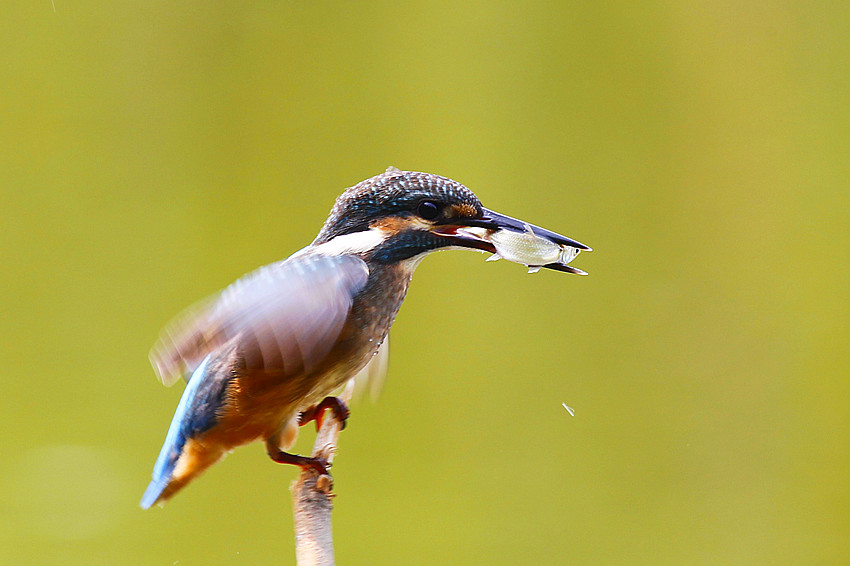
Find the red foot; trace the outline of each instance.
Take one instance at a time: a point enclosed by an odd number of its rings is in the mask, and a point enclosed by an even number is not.
[[[330,475],[328,470],[332,464],[323,459],[292,454],[279,450],[275,451],[269,450],[268,454],[271,459],[277,463],[297,465],[303,469],[313,469],[321,475]]]
[[[346,427],[348,417],[350,416],[350,411],[346,403],[341,399],[337,397],[326,397],[318,404],[300,413],[299,418],[299,426],[303,426],[311,421],[316,420],[317,431],[321,428],[325,410],[329,409],[333,411],[335,415],[342,423],[341,431]]]

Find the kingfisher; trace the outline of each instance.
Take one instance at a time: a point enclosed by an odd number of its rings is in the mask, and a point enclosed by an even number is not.
[[[498,241],[490,236],[504,231],[527,235],[577,252],[591,249],[570,238],[484,208],[474,193],[458,182],[438,175],[390,168],[349,188],[339,196],[321,230],[312,243],[284,260],[260,268],[242,277],[215,296],[188,310],[165,328],[151,352],[151,361],[160,380],[169,386],[183,377],[187,382],[140,504],[145,509],[164,502],[236,447],[262,440],[272,460],[328,473],[326,460],[288,453],[300,426],[315,419],[319,425],[325,410],[333,410],[343,421],[348,415],[347,405],[331,395],[354,376],[386,365],[387,336],[407,292],[415,268],[428,253],[446,249],[472,249],[497,254]],[[535,266],[575,273],[585,273],[564,263],[556,262]]]

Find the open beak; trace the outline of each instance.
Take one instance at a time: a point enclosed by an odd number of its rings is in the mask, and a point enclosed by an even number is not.
[[[436,228],[435,233],[451,239],[454,246],[483,250],[535,268],[545,268],[579,274],[587,273],[566,264],[581,251],[593,251],[590,247],[568,237],[526,222],[484,208],[481,216],[473,218],[453,218]],[[513,246],[502,242],[516,240],[517,235],[523,235],[522,254],[512,254]],[[551,261],[552,252],[558,249],[571,251],[569,255],[555,254],[561,257],[569,257],[569,261]],[[526,250],[530,245],[531,251]]]
[[[473,223],[467,224],[470,226],[477,226],[497,230],[501,229],[510,230],[517,232],[525,232],[529,227],[537,237],[546,239],[556,244],[569,246],[584,251],[593,251],[590,247],[572,239],[551,231],[485,208],[483,210],[485,218],[479,219],[471,219]]]

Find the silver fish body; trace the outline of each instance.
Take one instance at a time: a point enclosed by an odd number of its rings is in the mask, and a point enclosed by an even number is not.
[[[509,261],[522,264],[528,267],[530,272],[536,272],[540,267],[552,264],[567,265],[580,253],[581,249],[571,246],[557,244],[546,238],[538,236],[534,233],[530,226],[526,226],[526,230],[522,232],[506,229],[492,231],[486,235],[486,239],[494,245],[496,252],[489,260],[505,259]]]

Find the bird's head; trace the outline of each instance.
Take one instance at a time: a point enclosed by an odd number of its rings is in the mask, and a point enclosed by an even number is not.
[[[475,194],[463,185],[448,178],[432,174],[400,170],[391,167],[384,173],[363,181],[345,191],[337,200],[328,218],[313,244],[332,254],[352,253],[359,254],[372,261],[390,264],[421,257],[429,252],[452,247],[476,249],[496,253],[495,244],[482,235],[505,229],[520,233],[531,229],[534,235],[558,245],[565,245],[585,251],[591,248],[564,236],[484,208]],[[565,271],[581,272],[563,265]]]

